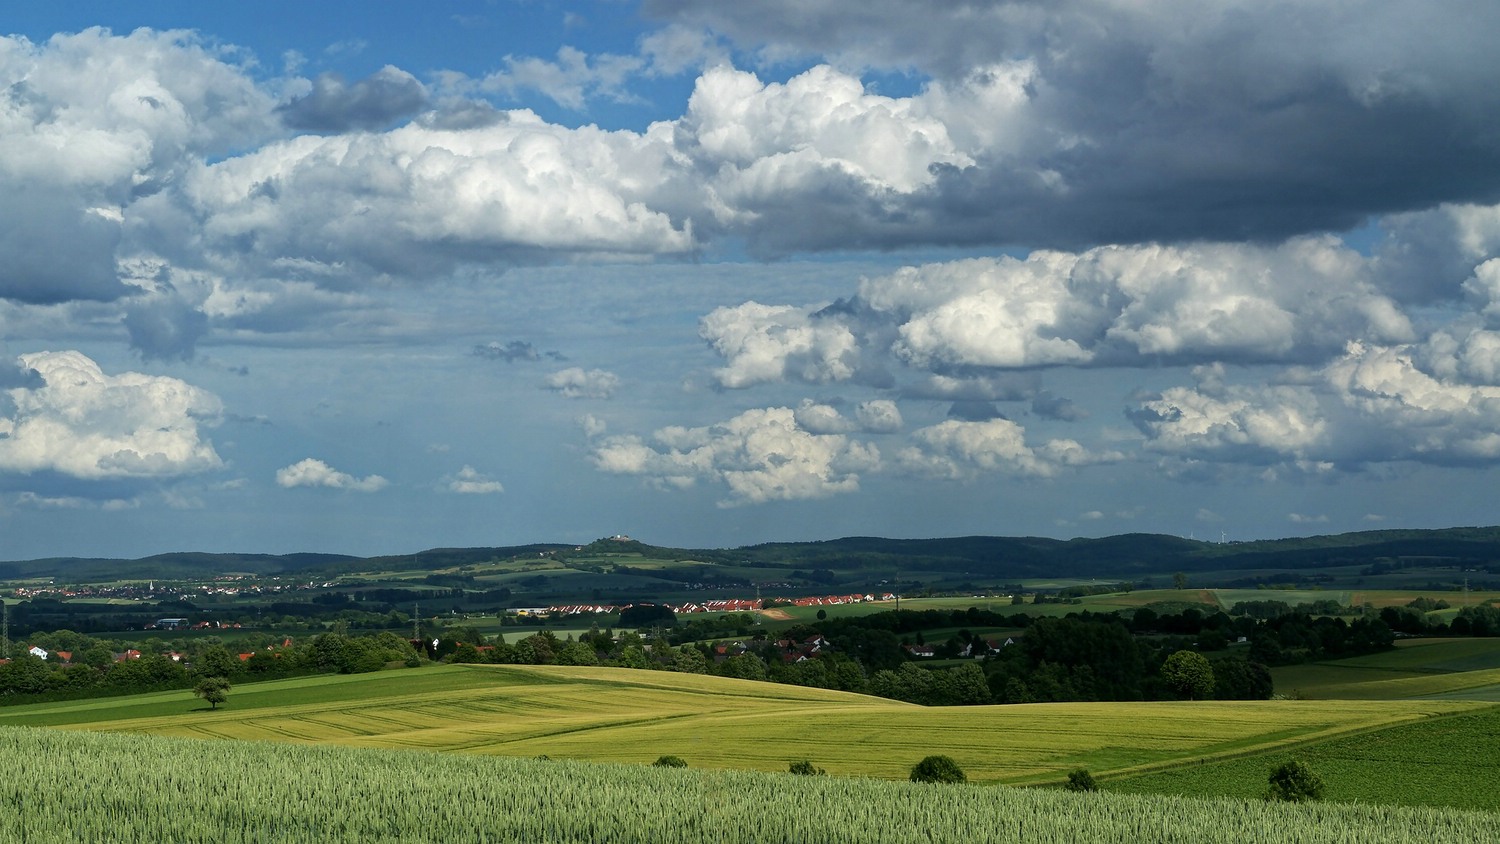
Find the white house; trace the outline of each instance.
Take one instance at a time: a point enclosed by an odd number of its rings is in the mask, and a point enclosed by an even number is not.
[[[33,646],[29,648],[29,653],[39,658],[44,660],[48,658],[49,652],[39,646]]]

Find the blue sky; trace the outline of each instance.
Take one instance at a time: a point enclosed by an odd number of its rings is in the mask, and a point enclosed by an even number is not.
[[[1384,2],[948,4],[658,0],[575,4],[494,3],[18,4],[0,32],[0,490],[0,560],[59,555],[132,556],[175,550],[377,553],[630,535],[662,545],[717,546],[842,536],[1099,535],[1138,531],[1242,539],[1381,528],[1491,524],[1500,438],[1500,77],[1488,37],[1500,23],[1492,3],[1437,2],[1414,12]]]

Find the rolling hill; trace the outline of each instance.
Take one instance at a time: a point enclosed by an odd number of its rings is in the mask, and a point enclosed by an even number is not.
[[[1165,535],[1137,534],[1063,540],[1035,537],[981,536],[921,539],[854,537],[822,541],[770,543],[727,549],[683,549],[654,546],[633,540],[604,539],[583,546],[567,543],[542,543],[514,546],[431,549],[411,554],[364,557],[309,553],[278,555],[252,554],[171,553],[136,559],[51,558],[0,563],[0,579],[59,578],[83,582],[124,579],[208,577],[232,573],[326,577],[360,571],[435,570],[509,561],[533,561],[541,554],[565,560],[595,560],[623,555],[691,567],[696,577],[719,569],[742,577],[747,570],[760,572],[756,579],[830,584],[867,582],[876,577],[950,585],[968,580],[1003,583],[1039,577],[1131,580],[1170,573],[1234,572],[1251,582],[1256,576],[1296,580],[1333,570],[1443,567],[1472,573],[1477,581],[1492,574],[1500,581],[1500,527],[1469,527],[1434,530],[1388,530],[1248,542],[1212,543]]]

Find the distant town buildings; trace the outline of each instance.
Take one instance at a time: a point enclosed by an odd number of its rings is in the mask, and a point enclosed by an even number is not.
[[[766,601],[758,599],[725,599],[667,605],[676,614],[750,612],[766,609]],[[557,605],[544,608],[519,608],[512,611],[520,616],[566,616],[616,613],[627,608],[632,604],[616,605],[583,604],[579,605]],[[814,596],[796,598],[783,602],[798,607],[846,605],[859,603],[895,601],[897,597],[893,592],[883,592],[877,597],[874,593]]]

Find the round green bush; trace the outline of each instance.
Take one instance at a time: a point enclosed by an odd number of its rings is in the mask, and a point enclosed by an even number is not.
[[[1068,780],[1065,786],[1066,790],[1077,792],[1091,792],[1097,790],[1097,785],[1089,770],[1082,768],[1071,771],[1068,775]]]
[[[968,781],[963,770],[952,758],[945,755],[931,755],[923,759],[911,768],[910,778],[911,782],[943,783],[964,783]]]
[[[652,764],[656,767],[681,768],[688,767],[687,762],[680,757],[673,755],[663,755]]]
[[[1299,760],[1293,760],[1280,765],[1272,771],[1269,777],[1269,788],[1265,796],[1268,801],[1305,802],[1319,800],[1323,796],[1324,786],[1320,778],[1304,763]]]

